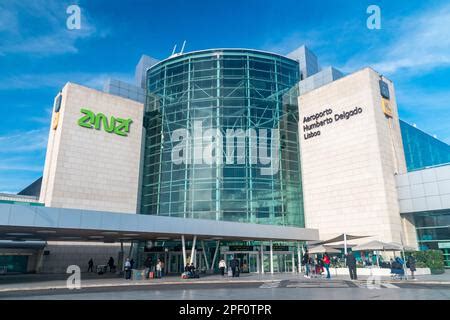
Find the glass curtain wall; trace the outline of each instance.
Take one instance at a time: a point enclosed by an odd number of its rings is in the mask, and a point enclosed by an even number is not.
[[[141,206],[141,213],[168,216],[296,226],[304,227],[298,128],[298,95],[299,67],[296,61],[274,54],[250,50],[223,49],[193,52],[166,59],[147,71],[147,96],[145,122],[146,135]],[[181,163],[173,160],[174,154],[186,160]],[[205,154],[213,156],[214,161],[206,161]],[[175,132],[186,132],[181,138],[179,133],[174,139]]]
[[[439,211],[433,211],[418,213],[414,214],[415,223],[420,251],[421,250],[434,249],[439,249],[443,251],[445,266],[446,268],[450,268],[450,210],[441,210]]]
[[[400,119],[400,125],[406,162],[408,171],[412,171],[421,169],[432,166],[448,163],[450,163],[450,146],[444,142],[443,142],[405,122]]]

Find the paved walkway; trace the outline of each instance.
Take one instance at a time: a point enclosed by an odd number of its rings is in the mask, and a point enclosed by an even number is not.
[[[283,273],[279,274],[241,274],[240,278],[223,277],[219,275],[206,275],[198,279],[183,279],[179,276],[168,276],[161,279],[133,280],[128,280],[113,274],[100,275],[83,273],[81,276],[81,288],[103,288],[108,287],[139,286],[191,284],[209,284],[232,283],[261,283],[270,286],[270,283],[276,283],[285,280],[298,280],[314,282],[319,281],[323,282],[323,279],[305,279],[302,274]],[[67,289],[66,282],[68,274],[49,275],[41,274],[34,275],[6,275],[0,276],[0,292],[25,291],[30,291],[56,289]],[[429,284],[450,284],[450,270],[446,270],[445,274],[439,275],[430,275],[418,276],[416,280],[393,281],[388,277],[381,277],[380,281],[383,283],[396,283],[403,282]],[[337,281],[349,280],[349,276],[338,276],[331,279]],[[356,283],[366,283],[368,276],[361,276]]]

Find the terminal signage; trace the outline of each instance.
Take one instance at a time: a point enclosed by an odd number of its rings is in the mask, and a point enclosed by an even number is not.
[[[362,113],[363,109],[360,107],[354,107],[356,108],[347,111],[343,111],[338,113],[334,113],[332,109],[330,108],[324,110],[303,118],[303,126],[304,140],[306,140],[321,135],[321,128],[325,126],[330,125],[336,122],[348,120]]]
[[[131,123],[133,122],[132,119],[125,119],[112,116],[108,119],[108,117],[101,113],[96,114],[92,111],[84,108],[79,111],[84,115],[78,120],[78,125],[86,128],[100,130],[101,128],[108,133],[114,133],[120,136],[127,136],[129,132]]]
[[[237,245],[232,245],[230,246],[229,247],[229,251],[252,251],[254,250],[253,246]]]

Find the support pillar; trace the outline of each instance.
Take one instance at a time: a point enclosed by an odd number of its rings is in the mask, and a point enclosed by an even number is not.
[[[216,246],[214,255],[211,265],[210,270],[214,270],[214,267],[218,252],[220,244],[220,240],[217,240],[216,242]]]
[[[190,263],[196,265],[195,257],[196,253],[195,251],[196,245],[197,236],[195,235],[194,235],[192,247],[191,252],[191,256]]]
[[[295,263],[295,252],[292,252],[292,273],[295,273],[296,272]]]
[[[270,271],[272,275],[274,273],[273,258],[273,242],[274,241],[270,240]]]
[[[206,268],[207,270],[208,265],[209,265],[206,252],[204,244],[204,242],[202,239],[201,244],[203,253],[205,261]]]
[[[45,247],[39,250],[38,251],[36,257],[35,271],[36,273],[40,273],[42,268],[44,255]]]
[[[260,246],[261,262],[261,274],[264,274],[264,256],[263,245],[261,242]]]
[[[300,246],[300,242],[297,242],[297,248],[298,264],[298,272],[300,275],[301,271],[301,262],[302,256]]]
[[[182,244],[183,261],[183,271],[187,263],[186,251],[185,236],[183,235],[181,236]]]
[[[348,254],[347,245],[347,236],[345,232],[344,235],[344,254],[346,255]]]

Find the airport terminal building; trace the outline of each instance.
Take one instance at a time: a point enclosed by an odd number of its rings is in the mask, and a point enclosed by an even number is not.
[[[43,177],[16,195],[0,195],[0,265],[6,272],[64,272],[68,265],[79,265],[84,270],[90,257],[98,264],[104,264],[111,255],[120,265],[124,257],[131,256],[140,267],[147,258],[165,260],[167,273],[180,273],[187,262],[192,262],[200,269],[214,272],[220,259],[238,258],[246,272],[297,272],[302,249],[306,242],[325,240],[343,233],[368,237],[382,241],[402,243],[421,249],[438,248],[443,250],[446,263],[450,267],[450,146],[399,119],[393,82],[368,67],[346,75],[334,68],[320,68],[316,56],[304,45],[287,56],[250,49],[214,49],[175,54],[161,61],[143,55],[136,69],[136,85],[110,79],[101,91],[68,82],[55,98]]]

